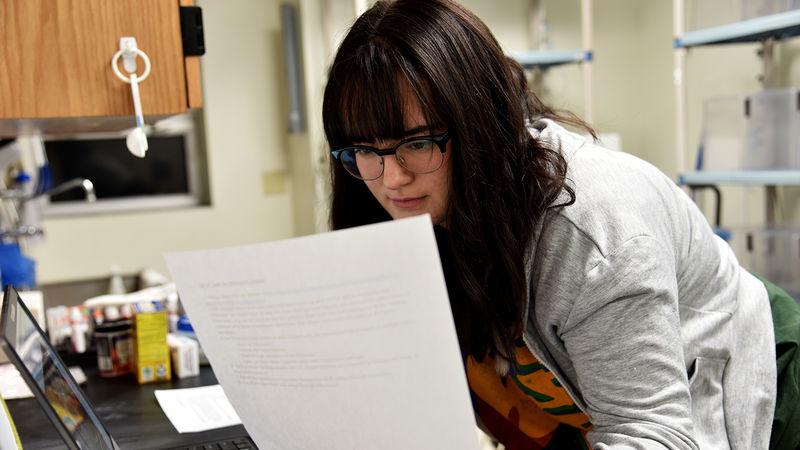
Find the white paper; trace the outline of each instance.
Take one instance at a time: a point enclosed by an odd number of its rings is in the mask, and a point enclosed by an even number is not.
[[[342,450],[373,448],[400,450],[418,448],[465,450],[478,448],[473,414],[430,216],[418,217],[289,240],[226,249],[173,253],[165,255],[183,304],[219,380],[258,448],[283,450],[319,448]]]
[[[164,413],[179,433],[196,432],[214,429],[241,424],[241,421],[225,395],[221,385],[208,386],[193,388],[162,390],[155,390],[155,395]]]
[[[5,400],[20,399],[33,397],[31,390],[14,365],[10,363],[0,364],[0,394]],[[86,375],[79,366],[73,366],[68,368],[73,377],[78,384],[84,384],[87,380]]]
[[[31,313],[38,324],[43,330],[46,329],[45,311],[43,293],[42,291],[19,291],[18,293],[22,301]],[[4,351],[0,351],[0,364],[9,363],[7,356]],[[0,295],[0,307],[2,306],[3,300],[2,295]],[[31,394],[27,396],[32,396],[32,392]]]
[[[14,365],[10,363],[0,365],[0,395],[6,400],[26,398],[33,397],[33,394],[27,384]]]
[[[18,438],[12,417],[10,415],[5,404],[1,398],[0,401],[0,449],[9,450],[22,450],[21,443],[19,446]]]

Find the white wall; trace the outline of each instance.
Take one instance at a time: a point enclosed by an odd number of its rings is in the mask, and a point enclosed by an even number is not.
[[[210,184],[212,206],[168,211],[50,219],[43,222],[47,238],[30,252],[38,264],[39,283],[45,283],[105,276],[111,264],[119,264],[125,273],[132,273],[144,267],[150,267],[166,272],[161,254],[166,251],[235,245],[289,237],[294,234],[294,226],[290,182],[284,193],[264,194],[263,177],[265,173],[281,173],[287,170],[286,141],[286,122],[282,99],[279,10],[277,0],[228,0],[222,1],[202,1],[207,52],[202,58],[203,84]]]

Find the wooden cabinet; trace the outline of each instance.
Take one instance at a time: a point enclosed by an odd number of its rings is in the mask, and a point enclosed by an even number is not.
[[[111,58],[119,48],[119,37],[135,36],[139,48],[150,57],[152,68],[149,76],[140,86],[143,110],[146,116],[161,116],[179,114],[190,108],[201,106],[199,57],[183,57],[179,6],[188,0],[0,0],[0,121],[57,118],[62,126],[71,122],[64,118],[91,118],[133,115],[130,86],[116,77],[111,68]],[[138,74],[142,74],[143,64],[141,58],[137,58]]]

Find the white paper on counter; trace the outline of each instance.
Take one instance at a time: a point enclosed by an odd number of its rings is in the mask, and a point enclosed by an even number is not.
[[[10,363],[0,364],[0,395],[6,400],[29,398],[33,397],[31,390],[14,365]],[[88,379],[82,369],[78,366],[73,366],[68,368],[73,377],[78,384],[84,384]]]
[[[300,238],[241,247],[166,254],[166,259],[198,338],[232,404],[259,448],[352,450],[356,448],[464,450],[478,449],[474,418],[430,216],[418,217]]]
[[[193,388],[158,390],[154,391],[156,398],[165,414],[179,433],[198,432],[241,424],[241,421],[232,407],[220,385]]]
[[[4,401],[0,398],[0,449],[9,450],[23,450],[17,434],[13,419],[10,414]]]

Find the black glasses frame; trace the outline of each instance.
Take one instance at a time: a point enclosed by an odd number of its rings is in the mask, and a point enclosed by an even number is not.
[[[396,155],[398,149],[407,143],[422,140],[429,140],[436,144],[442,154],[446,153],[446,144],[451,137],[448,131],[437,135],[431,135],[415,136],[404,139],[400,141],[391,148],[383,149],[362,145],[341,147],[330,151],[333,158],[339,161],[348,173],[356,178],[367,181],[374,180],[380,178],[383,174],[384,167],[383,162],[383,157],[387,156]],[[363,178],[356,175],[349,171],[341,159],[341,155],[345,152],[350,150],[367,151],[374,153],[381,158],[381,171],[379,175],[373,178]],[[398,161],[405,169],[417,174],[431,173],[441,168],[441,165],[435,169],[427,172],[415,172],[408,168],[402,161]]]

